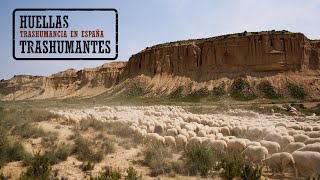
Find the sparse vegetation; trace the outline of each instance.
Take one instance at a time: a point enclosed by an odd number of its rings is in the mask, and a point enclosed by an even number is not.
[[[220,85],[218,86],[213,88],[212,93],[212,95],[217,97],[220,96],[224,95],[226,93],[224,89],[225,88],[224,85]]]
[[[139,176],[137,171],[132,167],[129,167],[126,172],[127,172],[127,177],[126,175],[125,180],[138,180],[142,179],[141,175]]]
[[[6,134],[2,131],[0,131],[0,168],[5,164],[9,162],[15,161],[26,160],[31,157],[31,154],[27,153],[24,148],[20,141],[16,140],[9,139]]]
[[[249,84],[245,79],[241,78],[236,78],[238,79],[235,79],[231,86],[230,91],[230,95],[233,99],[237,100],[244,101],[252,100],[256,98],[256,94],[250,89],[250,85]]]
[[[81,166],[82,171],[87,172],[85,171],[90,171],[94,169],[95,164],[89,161],[90,162],[84,162]]]
[[[305,92],[304,88],[292,83],[289,83],[287,87],[288,90],[291,96],[297,99],[305,99],[307,97],[307,93]]]
[[[184,165],[188,173],[188,175],[196,175],[199,173],[201,176],[206,177],[213,166],[215,161],[215,158],[212,150],[209,149],[202,145],[193,146],[186,149],[183,155]]]
[[[263,93],[265,98],[272,99],[278,99],[282,97],[282,96],[275,91],[273,86],[272,85],[269,81],[262,81],[258,86],[259,91]]]
[[[51,175],[51,167],[49,158],[46,156],[40,155],[40,152],[36,152],[34,156],[29,167],[28,167],[26,172],[21,174],[20,179],[23,180],[44,180],[49,179],[49,178]]]
[[[115,148],[114,141],[111,139],[107,137],[102,134],[99,134],[95,139],[96,144],[99,144],[100,145],[99,149],[103,151],[106,155],[107,154],[115,152]]]
[[[101,172],[96,176],[90,176],[90,180],[116,180],[121,179],[122,176],[119,169],[115,169],[111,168],[113,167],[107,166],[103,172]]]
[[[91,147],[93,146],[93,142],[84,138],[80,135],[77,135],[77,136],[74,141],[74,144],[72,152],[75,154],[80,161],[84,161],[99,162],[102,160],[104,153],[101,149],[94,151]]]
[[[229,155],[224,155],[218,162],[216,169],[219,170],[222,168],[223,170],[222,176],[227,179],[239,178],[244,179],[249,179],[256,180],[260,179],[261,175],[261,168],[257,166],[258,167],[254,166],[248,162],[245,161],[240,155],[234,154],[227,154]]]
[[[67,160],[68,156],[71,154],[71,150],[70,145],[66,144],[61,144],[53,150],[51,151],[46,152],[45,155],[49,158],[50,162],[51,165],[56,164],[63,161]]]
[[[161,174],[169,173],[171,170],[170,163],[170,159],[172,156],[172,154],[168,151],[169,150],[162,145],[163,144],[157,143],[151,143],[147,145],[143,152],[144,156],[144,161],[151,169],[151,175],[154,176]]]
[[[58,133],[54,132],[45,132],[41,140],[41,145],[46,148],[48,148],[54,146],[56,141],[58,140]]]
[[[180,86],[180,87],[177,88],[177,89],[170,93],[172,94],[169,95],[169,99],[175,99],[180,98],[184,95],[182,95],[183,89],[184,88]]]

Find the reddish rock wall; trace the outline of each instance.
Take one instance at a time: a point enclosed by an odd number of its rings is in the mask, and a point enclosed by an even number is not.
[[[319,63],[319,50],[310,44],[310,40],[300,33],[271,33],[254,34],[243,36],[232,36],[216,39],[197,40],[181,43],[178,42],[168,45],[152,47],[132,56],[129,61],[127,66],[124,71],[123,78],[132,77],[141,74],[152,76],[159,74],[166,73],[174,75],[185,76],[191,77],[194,80],[200,80],[204,81],[212,79],[220,75],[229,76],[254,72],[274,72],[294,70],[300,70],[313,67]]]

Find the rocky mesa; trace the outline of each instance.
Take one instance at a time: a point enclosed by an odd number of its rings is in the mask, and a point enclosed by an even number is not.
[[[186,94],[204,88],[210,90],[223,84],[223,89],[228,90],[235,78],[242,77],[248,80],[249,84],[254,87],[260,82],[266,80],[281,91],[289,83],[295,83],[306,89],[311,96],[320,96],[320,41],[311,40],[301,33],[293,33],[286,31],[265,31],[263,32],[246,32],[202,39],[196,39],[173,42],[148,47],[140,52],[131,56],[128,62],[117,62],[107,63],[95,68],[88,68],[80,70],[70,69],[47,77],[33,76],[16,76],[11,79],[0,81],[0,100],[7,100],[38,99],[76,97],[80,98],[91,97],[106,92],[121,92],[127,88],[128,84],[137,84],[143,88],[145,96],[161,96],[168,95],[181,87]]]

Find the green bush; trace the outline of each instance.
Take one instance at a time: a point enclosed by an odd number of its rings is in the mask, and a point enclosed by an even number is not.
[[[193,146],[186,149],[183,155],[183,159],[185,166],[186,170],[187,170],[189,175],[197,175],[199,172],[201,176],[207,176],[209,172],[212,168],[214,164],[215,160],[215,158],[213,152],[209,149],[202,145],[198,145],[200,146]]]
[[[225,94],[226,93],[224,89],[224,85],[219,85],[218,87],[214,87],[212,91],[212,95],[215,96],[221,96]]]
[[[172,156],[172,154],[168,151],[169,150],[162,145],[163,144],[157,143],[152,143],[147,145],[143,152],[144,156],[144,161],[151,169],[151,175],[154,176],[158,176],[156,175],[167,173],[171,171],[170,163],[170,159]]]
[[[112,169],[112,167],[107,166],[103,172],[101,172],[96,176],[90,176],[90,180],[117,180],[121,179],[122,176],[119,169],[116,170]]]
[[[288,90],[291,96],[298,99],[305,99],[307,95],[307,94],[303,88],[304,87],[301,87],[295,84],[291,83],[289,83],[287,87]]]
[[[169,96],[170,99],[175,99],[180,98],[184,95],[182,95],[183,89],[183,87],[179,86],[181,87],[178,87],[175,91],[171,92],[171,94]]]
[[[103,155],[104,155],[103,151],[101,150],[94,151],[91,149],[94,143],[84,138],[80,135],[78,135],[74,141],[74,144],[72,152],[77,155],[77,159],[81,160],[79,161],[84,161],[99,162],[103,159]]]
[[[125,180],[138,180],[142,179],[141,175],[139,176],[137,171],[132,167],[129,167],[127,170],[127,177],[126,175]]]
[[[183,101],[188,102],[199,102],[201,99],[206,97],[210,95],[210,92],[206,89],[208,88],[202,88],[196,91],[192,92],[186,96],[184,98],[183,96]]]
[[[259,180],[261,176],[262,168],[259,167],[255,167],[248,162],[245,161],[240,155],[234,154],[230,154],[224,156],[220,159],[216,168],[218,170],[222,168],[223,170],[222,174],[224,178],[229,179],[237,178],[255,180],[255,179]]]
[[[236,78],[238,79],[235,79],[231,86],[230,92],[230,96],[234,99],[236,100],[245,101],[252,100],[256,98],[256,94],[250,89],[250,85],[249,84],[246,80],[241,78]]]
[[[51,167],[49,158],[48,158],[45,156],[40,155],[40,152],[37,152],[34,156],[31,162],[31,164],[27,169],[27,171],[21,174],[20,179],[23,180],[45,180],[50,178],[51,172]]]
[[[53,150],[51,151],[46,152],[45,155],[49,158],[51,166],[52,165],[53,165],[63,161],[67,160],[68,157],[71,153],[71,148],[68,146],[70,145],[62,144],[60,145]]]
[[[26,152],[24,147],[21,143],[20,141],[13,141],[7,137],[7,136],[2,130],[0,133],[0,169],[1,167],[1,166],[9,162],[24,160],[30,157],[31,156],[30,154]]]
[[[54,146],[56,141],[57,141],[58,137],[58,133],[56,132],[46,132],[45,135],[41,135],[43,136],[41,140],[41,145],[46,148],[49,148]]]
[[[269,81],[262,81],[258,86],[259,91],[261,91],[264,95],[265,98],[272,99],[277,99],[281,98],[281,95],[277,93],[274,89],[274,88]]]
[[[43,129],[39,127],[35,127],[35,126],[29,123],[23,123],[25,124],[18,125],[13,129],[12,133],[21,136],[21,137],[26,139],[31,138],[36,138],[44,136],[46,134]]]

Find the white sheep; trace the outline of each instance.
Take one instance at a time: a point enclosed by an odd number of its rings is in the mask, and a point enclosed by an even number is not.
[[[199,130],[197,134],[198,137],[205,137],[206,135],[206,131],[202,130]]]
[[[175,137],[178,133],[177,129],[173,128],[167,130],[167,134],[168,136],[172,136]]]
[[[231,140],[227,137],[221,137],[216,140],[222,140],[226,142],[227,143]]]
[[[261,136],[262,132],[262,128],[260,127],[248,127],[247,134],[246,132],[247,138],[250,138],[248,139],[253,140],[257,139]]]
[[[280,172],[282,175],[285,171],[285,170],[289,164],[293,169],[295,166],[295,161],[291,154],[286,152],[279,152],[281,153],[276,153],[267,158],[263,160],[263,165],[266,165],[272,168],[273,173],[278,172]]]
[[[267,134],[264,138],[265,140],[270,141],[276,142],[280,144],[282,140],[282,135],[279,133],[273,132],[271,132]]]
[[[152,143],[158,143],[165,144],[165,141],[163,137],[156,133],[147,133],[146,137],[147,143],[151,142]]]
[[[279,152],[280,150],[280,145],[278,143],[270,141],[262,140],[260,141],[259,141],[261,145],[262,146],[266,147],[268,150],[269,154],[273,154]]]
[[[177,147],[181,148],[185,148],[187,144],[188,141],[186,136],[185,136],[181,134],[180,134],[175,138]]]
[[[172,136],[164,136],[165,141],[165,145],[169,147],[176,147],[176,142],[174,137]]]
[[[188,142],[188,146],[192,146],[201,145],[202,143],[202,139],[199,137],[193,137],[191,138],[190,138]]]
[[[296,134],[294,135],[293,136],[293,137],[296,143],[297,142],[303,142],[307,140],[308,139],[310,138],[306,135],[302,134]]]
[[[280,146],[282,147],[280,148],[285,148],[288,144],[295,141],[293,137],[288,135],[284,136],[282,136]]]
[[[304,144],[307,144],[305,145],[310,144],[318,143],[319,142],[320,144],[320,138],[311,138],[307,139],[305,142],[304,140]]]
[[[240,139],[232,139],[227,143],[227,147],[228,151],[233,152],[242,152],[246,147],[246,142],[244,140]]]
[[[302,147],[296,150],[299,151],[308,151],[319,152],[320,154],[320,143],[315,143],[313,144],[308,144],[303,147]]]
[[[186,129],[182,129],[179,131],[179,135],[180,134],[184,136],[188,139],[189,139],[189,135]]]
[[[221,154],[226,152],[227,148],[227,143],[225,141],[221,140],[211,140],[207,145],[207,147],[213,150],[218,154]]]
[[[189,138],[196,137],[197,137],[197,134],[193,131],[189,130],[188,133]]]
[[[247,157],[249,161],[254,162],[259,162],[261,164],[263,159],[265,159],[268,155],[268,151],[265,147],[261,146],[248,146],[241,154],[242,156]]]
[[[320,131],[312,131],[305,134],[307,135],[311,138],[320,138]]]
[[[221,126],[220,131],[224,136],[230,136],[231,135],[230,131],[228,127],[222,127]]]
[[[285,152],[292,153],[298,149],[304,147],[305,145],[304,143],[300,142],[292,142],[288,144],[283,150]]]
[[[254,141],[249,141],[251,142],[246,143],[246,147],[251,146],[260,146],[262,145],[258,142]]]
[[[307,151],[294,151],[292,154],[293,157],[296,164],[296,178],[298,178],[300,174],[305,177],[311,177],[317,179],[320,174],[320,154],[319,152]]]

